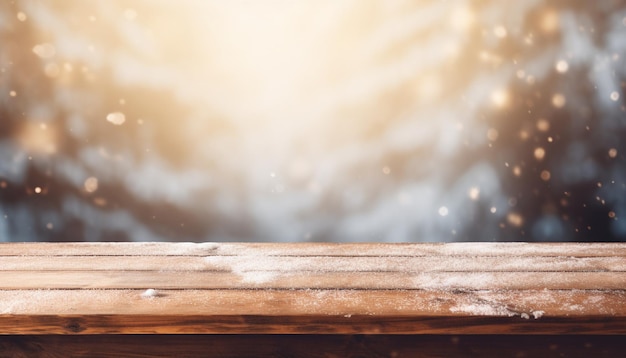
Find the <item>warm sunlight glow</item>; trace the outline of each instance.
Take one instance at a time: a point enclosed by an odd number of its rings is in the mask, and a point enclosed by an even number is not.
[[[497,107],[503,107],[507,105],[509,101],[509,95],[507,91],[503,89],[499,89],[491,93],[491,100],[493,104]]]
[[[67,240],[67,232],[89,241],[285,241],[558,240],[577,234],[584,215],[616,211],[611,223],[591,220],[600,231],[583,233],[612,241],[626,235],[625,204],[611,197],[622,195],[623,133],[626,46],[623,21],[626,5],[619,1],[534,1],[396,0],[337,1],[333,0],[168,0],[50,1],[0,0],[0,35],[3,40],[0,63],[0,179],[1,210],[8,218],[0,227],[0,238]],[[602,198],[605,207],[582,206],[588,196]],[[604,182],[602,190],[584,193],[587,181]],[[568,208],[558,206],[566,192],[574,192]]]

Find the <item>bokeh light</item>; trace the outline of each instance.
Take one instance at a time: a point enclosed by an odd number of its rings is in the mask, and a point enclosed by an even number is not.
[[[585,241],[626,240],[626,168],[623,157],[626,114],[623,92],[626,87],[626,5],[610,0],[601,6],[588,2],[423,1],[254,1],[180,0],[45,1],[15,0],[0,3],[0,232],[0,241],[162,241]]]

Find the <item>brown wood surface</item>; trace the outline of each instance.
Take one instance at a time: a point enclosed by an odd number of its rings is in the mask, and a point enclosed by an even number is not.
[[[160,357],[192,358],[203,357],[239,358],[243,357],[268,358],[294,357],[363,358],[383,357],[387,358],[422,357],[532,357],[549,358],[553,357],[610,358],[623,357],[626,350],[626,341],[623,336],[575,336],[463,335],[459,336],[443,335],[283,335],[71,335],[42,336],[0,336],[0,358],[64,358],[68,357],[103,358],[114,357],[137,358]]]
[[[105,243],[6,243],[0,245],[0,334],[112,334],[171,333],[374,334],[626,334],[626,244],[615,243],[593,244],[464,243],[460,244],[361,244]],[[157,289],[155,297],[142,295],[146,289]]]
[[[378,243],[214,243],[168,243],[156,242],[134,243],[81,243],[0,243],[0,256],[212,256],[246,256],[251,255],[274,256],[414,256],[504,256],[596,257],[626,256],[626,245],[622,243],[528,243],[522,242],[500,243],[477,242],[465,243],[396,243],[392,244]]]

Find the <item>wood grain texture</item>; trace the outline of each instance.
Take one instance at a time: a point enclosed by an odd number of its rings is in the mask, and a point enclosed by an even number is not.
[[[323,336],[313,335],[96,335],[69,336],[58,335],[54,336],[13,337],[0,336],[0,358],[46,358],[85,357],[94,358],[121,357],[136,358],[159,357],[256,357],[262,358],[299,357],[359,357],[363,358],[388,357],[400,358],[405,357],[561,357],[621,357],[626,349],[626,340],[621,336],[562,336],[444,335],[327,335]]]
[[[500,243],[474,242],[470,243],[397,243],[393,244],[375,243],[234,243],[167,243],[155,242],[133,243],[81,243],[0,243],[0,256],[169,256],[244,256],[251,255],[274,256],[439,256],[514,256],[595,257],[626,256],[626,245],[622,243],[526,243],[522,242]]]
[[[513,272],[522,270],[536,272],[626,272],[626,260],[622,257],[548,257],[544,256],[518,257],[505,260],[501,257],[485,256],[430,256],[412,257],[398,256],[391,259],[387,257],[355,256],[340,257],[332,256],[307,256],[305,261],[301,257],[285,256],[264,257],[261,267],[257,256],[252,256],[248,263],[239,256],[209,256],[205,257],[187,256],[105,256],[39,256],[35,259],[24,260],[23,256],[2,256],[2,271],[91,271],[95,270],[108,271],[112,270],[139,271],[177,272],[200,271],[221,271],[230,272],[234,266],[241,271],[289,271],[294,272],[305,271],[328,272],[407,272]]]
[[[623,356],[626,346],[626,341],[623,336],[573,336],[465,335],[461,336],[451,335],[292,335],[72,335],[42,336],[0,336],[0,358],[56,358],[77,357],[94,358],[125,357],[129,358],[166,357],[185,357],[189,358],[204,357],[238,358],[253,357],[258,358],[305,357],[358,357],[362,358],[389,357],[399,358],[408,357],[559,357],[604,357],[611,358]]]
[[[26,244],[0,244],[0,334],[166,334],[170,333],[205,334],[285,334],[626,334],[626,244],[533,244],[521,243],[439,244],[334,244],[102,243],[30,243]],[[155,289],[157,294],[145,298],[145,289]]]
[[[0,273],[0,289],[134,289],[147,288],[170,289],[302,289],[419,289],[440,290],[461,289],[465,290],[504,289],[524,290],[541,289],[594,289],[607,290],[624,288],[624,272],[438,272],[413,273],[395,272],[283,272],[252,271],[246,272],[204,272],[200,273],[184,272],[162,272],[112,271],[13,271]]]

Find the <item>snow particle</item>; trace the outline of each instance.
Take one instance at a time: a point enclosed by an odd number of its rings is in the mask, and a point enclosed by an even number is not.
[[[497,107],[503,107],[507,105],[509,101],[509,95],[507,91],[503,89],[499,89],[491,93],[491,100],[493,104]]]
[[[505,38],[507,35],[507,31],[505,27],[501,25],[497,26],[493,29],[493,31],[494,35],[499,38]]]
[[[545,156],[546,153],[544,148],[540,147],[536,147],[534,151],[534,157],[538,160],[543,160]]]
[[[553,106],[557,108],[561,108],[565,106],[566,100],[565,96],[559,93],[555,94],[554,94],[552,98],[552,102]]]
[[[439,208],[438,212],[440,216],[444,217],[448,215],[449,213],[448,208],[444,206],[443,206]]]
[[[159,294],[157,290],[155,289],[148,289],[142,293],[141,296],[143,298],[147,298],[151,299],[157,297]]]
[[[391,169],[387,166],[384,166],[382,169],[383,174],[388,175],[391,173]]]
[[[491,213],[494,214],[496,213],[497,209],[496,207],[491,207],[490,210]]]
[[[539,311],[533,311],[532,314],[534,318],[534,319],[538,319],[542,317],[545,313],[546,312],[542,311],[538,310]]]
[[[518,213],[512,212],[507,215],[507,222],[511,225],[515,227],[520,227],[522,226],[524,221],[522,216]]]
[[[479,188],[475,187],[471,187],[468,192],[468,196],[469,196],[471,200],[477,200],[479,197],[480,192]]]
[[[610,150],[609,148],[608,154],[610,158],[615,158],[617,156],[617,152],[618,153],[616,148],[611,148]]]
[[[9,95],[12,97],[16,97],[17,95],[16,91],[12,90],[9,92]]]
[[[565,61],[563,60],[561,60],[556,63],[555,67],[558,73],[563,73],[567,72],[569,68],[569,64]]]
[[[84,188],[86,192],[91,193],[95,192],[98,188],[98,179],[94,177],[90,177],[86,179],[84,183]]]
[[[125,121],[126,119],[124,114],[120,112],[112,112],[107,115],[106,118],[107,121],[115,125],[122,125]]]
[[[515,166],[514,166],[512,170],[513,174],[517,177],[520,177],[522,173],[521,168],[521,167],[517,165]]]
[[[546,132],[548,131],[550,127],[550,122],[547,120],[542,118],[538,120],[536,124],[537,129],[542,132]]]
[[[618,101],[620,97],[620,95],[617,91],[613,91],[610,95],[610,99],[613,101]]]
[[[27,19],[27,17],[25,13],[20,11],[20,12],[17,13],[17,19],[22,22],[26,21]]]
[[[547,170],[543,170],[540,174],[540,178],[544,181],[549,181],[551,177],[551,173]]]
[[[38,194],[42,193],[42,188],[38,186],[34,188],[34,192]]]
[[[541,19],[541,27],[544,32],[549,33],[555,32],[558,28],[560,23],[559,14],[554,10],[547,10],[543,15]]]

